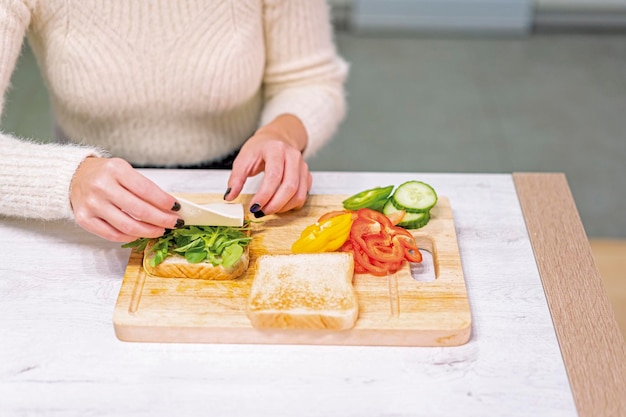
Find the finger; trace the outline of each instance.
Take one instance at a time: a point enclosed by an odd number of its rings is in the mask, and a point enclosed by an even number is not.
[[[104,221],[121,233],[128,236],[143,237],[147,237],[149,238],[161,236],[164,232],[165,227],[158,226],[150,224],[135,218],[123,211],[112,205],[109,205],[98,218],[102,219]],[[165,226],[173,229],[176,223],[172,225]]]
[[[178,215],[174,212],[170,211],[163,211],[145,201],[129,191],[122,189],[123,191],[116,195],[113,204],[120,210],[124,212],[136,220],[162,229],[175,227],[179,219]],[[120,229],[124,232],[129,233],[128,229]]]
[[[258,190],[252,199],[252,205],[258,205],[263,211],[263,213],[268,214],[275,212],[276,208],[272,209],[272,206],[266,206],[271,200],[283,181],[283,176],[285,172],[287,162],[284,153],[273,153],[266,156],[265,171],[264,176]],[[275,203],[274,206],[280,207],[281,203]]]
[[[307,189],[306,176],[306,165],[298,152],[296,156],[288,155],[285,159],[285,168],[282,179],[270,201],[264,207],[264,213],[268,214],[277,212],[281,212],[289,210],[299,204],[298,195],[305,198]]]
[[[236,198],[237,198],[242,190],[246,180],[250,174],[250,167],[251,165],[244,154],[240,153],[235,160],[227,183],[227,189],[224,195],[224,200],[231,201]]]
[[[283,212],[302,207],[306,201],[311,184],[311,177],[308,169],[308,165],[302,160],[299,166],[298,182],[298,187],[295,194],[280,208],[275,211],[279,212]],[[271,204],[275,203],[273,198],[270,203]]]
[[[178,216],[170,210],[174,209],[175,198],[162,190],[154,183],[134,169],[125,161],[121,159],[112,159],[106,166],[117,184],[103,187],[107,197],[118,209],[125,212],[135,219],[162,228],[170,228],[178,221]],[[92,204],[92,210],[99,212],[98,207]],[[107,221],[107,216],[100,213],[100,217]]]
[[[118,217],[121,210],[136,220],[155,226],[161,229],[167,228],[171,228],[177,223],[178,217],[176,214],[170,211],[163,211],[153,206],[130,191],[122,186],[116,181],[98,185],[96,193],[90,193],[82,199],[80,204],[76,205],[74,210],[76,216],[87,219],[94,217],[98,217],[110,223],[111,223],[111,216]],[[125,233],[129,233],[131,229],[119,229]],[[149,230],[148,233],[154,233]]]
[[[306,178],[303,182],[303,186],[299,190],[298,194],[295,198],[295,205],[290,209],[299,209],[303,207],[306,202],[308,198],[309,194],[312,184],[312,176],[309,170],[308,165],[303,159],[301,169],[301,178]]]
[[[91,211],[81,209],[75,215],[76,222],[86,230],[90,231],[108,240],[119,241],[127,241],[136,239],[140,237],[159,237],[165,232],[165,228],[146,223],[132,217],[112,204],[107,204],[101,208],[97,214]]]
[[[176,200],[173,196],[165,192],[157,185],[136,170],[126,161],[120,158],[113,158],[106,161],[106,163],[99,165],[98,180],[94,185],[101,189],[109,192],[108,194],[113,200],[115,197],[114,192],[107,185],[112,180],[130,192],[136,195],[148,203],[164,211],[171,210]]]
[[[86,230],[107,240],[115,242],[130,242],[140,237],[134,236],[123,233],[110,225],[105,221],[99,218],[94,218],[89,224],[82,227]]]
[[[122,175],[118,174],[117,179],[120,185],[146,202],[153,206],[165,211],[171,211],[176,201],[176,198],[170,194],[163,191],[160,187],[137,171],[132,168],[132,171],[126,172]]]
[[[165,233],[164,229],[157,228],[154,232],[147,232],[139,234],[132,234],[125,233],[112,226],[106,221],[98,217],[92,217],[88,219],[77,217],[76,220],[80,227],[89,232],[104,239],[114,242],[130,242],[141,237],[158,237]]]

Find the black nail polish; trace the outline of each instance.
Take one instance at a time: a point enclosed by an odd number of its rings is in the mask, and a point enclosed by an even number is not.
[[[260,218],[265,216],[265,213],[260,209],[255,212],[254,213],[254,217],[256,218]]]
[[[225,192],[223,196],[223,199],[226,199],[227,195],[231,192],[231,187],[228,187]]]
[[[164,230],[164,235],[172,232],[172,229],[166,228]]]
[[[175,226],[175,228],[180,228],[184,226],[185,224],[184,220],[180,219],[177,219]]]
[[[179,211],[181,208],[180,204],[178,202],[174,202],[174,203],[171,209],[173,211]]]
[[[250,212],[252,213],[256,213],[256,212],[260,211],[261,207],[260,204],[256,203],[254,203],[250,208]]]

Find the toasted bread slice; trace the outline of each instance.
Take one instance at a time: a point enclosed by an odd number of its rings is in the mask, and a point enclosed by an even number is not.
[[[154,267],[151,266],[149,261],[155,254],[147,255],[152,244],[148,244],[144,251],[143,266],[145,271],[150,275],[168,278],[192,278],[210,280],[227,280],[237,278],[244,274],[249,265],[249,246],[245,247],[244,252],[240,258],[235,264],[228,268],[219,265],[215,266],[210,263],[205,262],[195,263],[189,263],[184,256],[176,255],[171,255],[164,259],[161,263]]]
[[[247,307],[247,315],[256,329],[325,329],[340,330],[353,328],[358,315],[358,304],[352,284],[354,269],[354,262],[351,254],[338,252],[334,253],[284,255],[263,255],[256,261],[256,270]]]

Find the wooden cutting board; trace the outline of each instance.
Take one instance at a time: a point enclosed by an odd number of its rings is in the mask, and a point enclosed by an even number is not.
[[[250,266],[244,277],[229,281],[210,281],[195,279],[149,277],[142,269],[142,254],[131,253],[114,312],[113,322],[117,337],[124,341],[163,342],[285,344],[421,346],[452,346],[467,343],[471,332],[471,316],[451,208],[448,198],[441,197],[431,212],[431,220],[424,228],[412,231],[420,248],[431,253],[436,279],[429,282],[420,282],[414,279],[409,263],[391,277],[377,277],[367,274],[355,274],[353,282],[359,305],[359,317],[354,328],[344,331],[316,330],[258,330],[253,327],[245,314],[246,305],[255,271],[255,261],[262,254],[288,254],[292,243],[300,236],[301,231],[325,212],[341,209],[341,202],[347,195],[312,195],[303,209],[283,214],[266,216],[253,226],[250,253]],[[178,194],[200,204],[223,200],[222,195]],[[245,194],[239,199],[246,206],[251,196]]]

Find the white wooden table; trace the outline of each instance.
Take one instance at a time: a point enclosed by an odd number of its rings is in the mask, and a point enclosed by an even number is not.
[[[313,194],[350,194],[373,186],[395,184],[411,179],[426,181],[451,201],[473,318],[471,342],[458,347],[435,348],[260,345],[161,344],[120,342],[113,333],[112,315],[130,251],[93,236],[66,222],[49,223],[0,218],[0,416],[296,416],[529,416],[624,415],[626,408],[624,345],[596,271],[586,241],[568,239],[568,230],[548,229],[542,217],[567,214],[580,221],[572,206],[536,206],[545,196],[535,192],[537,180],[552,202],[560,191],[571,198],[566,182],[558,175],[386,173],[314,173]],[[169,192],[224,193],[227,171],[146,170],[142,171]],[[579,287],[575,277],[560,290],[557,284],[564,271],[580,269],[590,267],[580,282],[592,282]],[[550,256],[550,236],[566,247],[558,256]],[[250,180],[243,192],[255,192],[259,177]],[[571,305],[567,295],[580,298],[583,305]],[[574,246],[577,259],[568,258]]]

